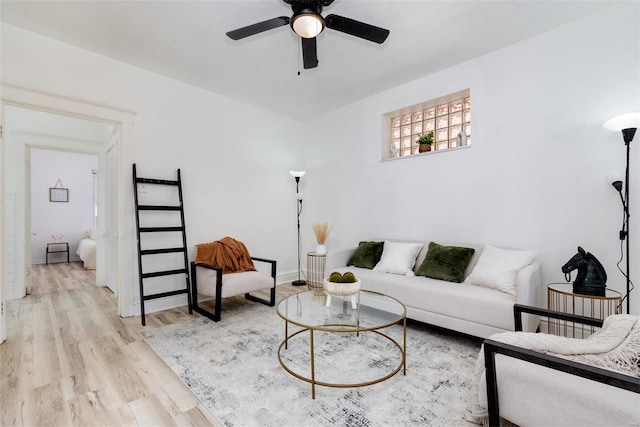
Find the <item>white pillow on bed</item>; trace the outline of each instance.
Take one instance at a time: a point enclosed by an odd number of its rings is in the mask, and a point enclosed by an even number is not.
[[[96,232],[94,228],[92,227],[85,232],[85,236],[90,239],[93,240],[97,239],[96,238]]]

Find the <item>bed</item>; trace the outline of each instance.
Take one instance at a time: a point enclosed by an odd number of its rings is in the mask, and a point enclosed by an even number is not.
[[[76,252],[79,257],[83,261],[85,269],[96,269],[96,241],[94,238],[94,230],[90,229],[85,233],[86,237],[79,242],[78,247]]]

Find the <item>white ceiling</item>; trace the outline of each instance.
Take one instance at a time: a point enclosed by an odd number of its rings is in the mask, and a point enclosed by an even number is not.
[[[281,0],[127,1],[1,1],[0,5],[1,21],[161,74],[297,119],[304,119],[361,99],[541,33],[615,5],[615,1],[525,1],[337,0],[323,11],[324,16],[333,13],[389,29],[391,34],[384,44],[379,45],[332,30],[325,30],[318,38],[319,67],[301,71],[298,37],[286,26],[238,41],[227,38],[224,32],[274,17],[291,14],[290,6]]]

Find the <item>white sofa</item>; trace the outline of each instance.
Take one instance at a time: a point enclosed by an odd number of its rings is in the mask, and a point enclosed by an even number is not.
[[[406,306],[408,318],[475,336],[485,338],[495,333],[514,330],[513,304],[517,303],[532,306],[539,306],[539,296],[541,281],[541,265],[536,259],[518,271],[515,295],[469,283],[454,283],[421,276],[410,276],[386,273],[347,265],[356,247],[344,249],[328,251],[324,273],[328,276],[333,271],[343,272],[352,271],[361,281],[363,290],[376,291],[396,298]],[[475,266],[485,245],[440,243],[444,245],[461,246],[476,249],[463,275],[467,278]],[[415,272],[424,260],[429,246],[429,242],[402,241],[407,242],[420,243],[424,245],[418,254],[413,271]],[[538,323],[538,317],[528,316],[524,319],[523,330],[528,331],[535,331]]]

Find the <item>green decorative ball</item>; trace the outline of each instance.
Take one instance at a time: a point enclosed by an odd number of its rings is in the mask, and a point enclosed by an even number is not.
[[[330,283],[331,282],[342,282],[343,280],[343,276],[338,272],[332,272],[329,278]]]
[[[351,272],[345,272],[342,277],[342,283],[352,283],[356,282],[356,278],[354,274]]]

